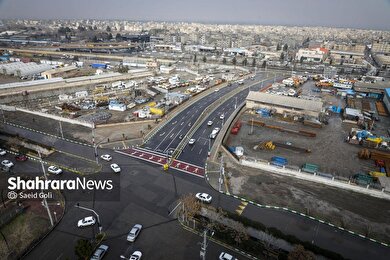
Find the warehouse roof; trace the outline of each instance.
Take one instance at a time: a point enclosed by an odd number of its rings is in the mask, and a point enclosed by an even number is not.
[[[278,106],[288,107],[297,109],[321,112],[323,104],[323,102],[319,101],[307,100],[294,97],[284,96],[264,93],[260,92],[250,91],[246,99],[246,100],[268,104]]]
[[[355,91],[359,92],[378,93],[384,93],[384,89],[390,87],[390,83],[387,81],[380,81],[373,83],[361,82],[359,81],[354,83],[354,87]]]

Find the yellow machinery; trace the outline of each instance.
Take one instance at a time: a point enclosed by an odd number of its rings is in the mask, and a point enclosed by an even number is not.
[[[161,108],[151,107],[149,109],[150,113],[161,116],[163,116],[165,112],[165,110]]]
[[[164,171],[167,171],[169,168],[169,164],[164,164],[163,167]]]
[[[255,150],[259,148],[262,150],[274,150],[276,147],[273,143],[272,141],[266,141],[262,142],[254,147]]]

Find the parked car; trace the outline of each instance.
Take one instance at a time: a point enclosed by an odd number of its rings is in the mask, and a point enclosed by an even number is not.
[[[182,140],[183,139],[183,135],[179,135],[179,139]]]
[[[209,194],[205,193],[197,193],[195,196],[199,201],[207,203],[211,203],[212,199],[212,198]]]
[[[15,158],[16,161],[27,161],[28,157],[26,155],[20,154],[18,155],[16,155]]]
[[[2,165],[7,167],[10,168],[14,166],[14,163],[8,160],[3,160],[1,163]]]
[[[213,124],[213,121],[208,121],[207,125],[210,126]]]
[[[85,227],[93,225],[96,223],[96,219],[92,216],[89,216],[84,218],[80,220],[79,219],[77,226],[80,227]]]
[[[11,169],[9,167],[2,165],[1,164],[0,170],[6,172],[10,172]]]
[[[129,260],[140,260],[142,256],[142,253],[140,251],[136,251],[130,256]]]
[[[140,224],[135,224],[130,231],[127,237],[127,241],[132,242],[134,242],[136,238],[137,238],[140,233],[142,229],[142,225]]]
[[[0,149],[0,156],[4,156],[6,153],[7,152],[3,149]]]
[[[109,247],[106,245],[100,245],[95,251],[93,255],[91,256],[90,260],[100,260],[104,257],[107,252]]]
[[[118,165],[119,164],[114,163],[110,165],[111,169],[116,173],[118,173],[122,170],[121,169]]]
[[[190,139],[189,142],[190,145],[194,144],[196,141],[196,139]]]
[[[62,173],[62,169],[59,168],[55,166],[50,166],[49,165],[48,170],[49,173],[58,175]]]
[[[237,258],[235,258],[231,255],[225,252],[222,252],[219,257],[219,260],[237,260]]]
[[[105,155],[101,155],[101,159],[105,160],[106,161],[111,161],[112,159],[111,155],[107,154],[103,154]]]

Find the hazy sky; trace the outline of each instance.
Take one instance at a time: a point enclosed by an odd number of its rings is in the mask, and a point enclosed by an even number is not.
[[[21,18],[66,19],[81,18],[112,19],[168,21],[191,21],[225,23],[248,23],[259,24],[325,26],[362,28],[390,30],[390,0],[190,0],[66,0],[0,0],[0,19]]]

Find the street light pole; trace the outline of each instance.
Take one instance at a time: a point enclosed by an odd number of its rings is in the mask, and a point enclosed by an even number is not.
[[[208,243],[207,242],[207,234],[209,230],[207,229],[205,229],[203,233],[203,242],[201,243],[200,256],[202,260],[206,260],[206,255]],[[211,232],[211,236],[213,236],[214,232]]]
[[[54,224],[50,210],[49,206],[48,205],[46,197],[44,195],[43,202],[43,206],[46,208],[47,212],[51,225],[52,226],[54,226]],[[40,157],[40,162],[44,176],[45,180],[47,180],[47,177],[44,165],[43,164],[42,157],[40,151],[38,151],[39,159]],[[40,191],[43,192],[43,190]]]
[[[223,160],[223,156],[221,156],[221,162],[220,169],[219,174],[220,172],[219,179],[219,187],[218,191],[220,192],[222,191],[222,187],[224,172]]]
[[[92,209],[87,208],[79,205],[79,204],[78,202],[75,206],[75,207],[88,211],[92,212],[96,215],[98,223],[99,233],[103,232],[102,231],[102,228],[99,216],[96,211],[95,211]]]

